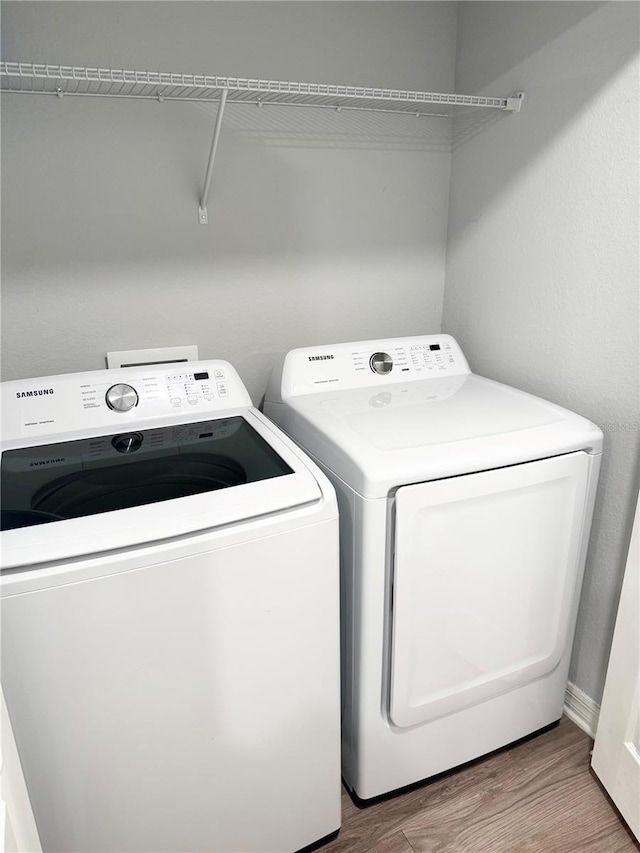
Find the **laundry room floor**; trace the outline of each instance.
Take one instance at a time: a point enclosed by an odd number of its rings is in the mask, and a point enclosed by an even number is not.
[[[589,768],[592,739],[565,717],[559,725],[535,737],[398,795],[365,807],[357,807],[348,794],[343,790],[343,824],[338,837],[319,849],[328,853],[635,853],[639,848]]]

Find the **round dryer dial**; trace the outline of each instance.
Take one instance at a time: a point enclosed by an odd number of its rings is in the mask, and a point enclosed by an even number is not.
[[[136,391],[131,385],[120,383],[110,387],[107,391],[105,396],[106,402],[109,408],[117,412],[127,412],[136,406],[138,402],[138,395]]]
[[[370,367],[372,371],[378,374],[387,374],[392,370],[393,364],[393,360],[391,356],[384,352],[377,352],[372,354],[369,361]]]

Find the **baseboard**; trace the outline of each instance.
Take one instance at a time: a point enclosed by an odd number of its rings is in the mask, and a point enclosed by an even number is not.
[[[595,737],[600,710],[600,706],[572,682],[568,682],[565,695],[564,713],[570,719],[579,727],[593,738]]]

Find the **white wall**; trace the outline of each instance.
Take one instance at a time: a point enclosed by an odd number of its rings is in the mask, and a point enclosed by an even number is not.
[[[97,65],[497,94],[523,89],[527,95],[521,114],[460,121],[454,158],[444,328],[459,338],[475,370],[550,398],[590,417],[606,429],[605,458],[571,677],[590,697],[600,699],[630,524],[629,499],[638,464],[638,5],[634,3],[476,2],[460,4],[456,86],[456,7],[449,2],[195,2],[2,3],[3,59]],[[275,353],[303,344],[438,331],[441,325],[450,165],[443,122],[228,106],[212,187],[209,227],[197,226],[197,203],[216,110],[204,105],[8,96],[2,100],[3,379],[100,368],[109,350],[196,342],[203,357],[223,356],[235,363],[258,402]]]
[[[450,162],[442,120],[361,116],[323,111],[227,106],[212,185],[209,227],[198,226],[197,205],[215,118],[215,107],[181,103],[2,95],[3,380],[104,367],[107,350],[198,343],[201,357],[225,357],[237,366],[256,402],[260,399],[275,354],[297,346],[351,339],[439,331],[441,322]],[[186,72],[450,91],[453,86],[456,8],[454,3],[354,2],[241,2],[7,2],[2,4],[3,59]]]
[[[569,407],[600,424],[606,432],[604,460],[570,677],[594,701],[601,697],[631,521],[633,485],[638,476],[639,400],[639,300],[638,3],[462,2],[459,10],[456,90],[478,93],[526,91],[522,112],[489,125],[479,135],[461,124],[452,166],[448,256],[443,330],[458,337],[475,371],[510,383]]]

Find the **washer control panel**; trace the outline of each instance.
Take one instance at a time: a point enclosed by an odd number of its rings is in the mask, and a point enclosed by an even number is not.
[[[303,394],[326,391],[332,388],[346,389],[445,377],[470,373],[469,366],[458,344],[450,335],[438,335],[359,342],[293,350],[285,357],[280,375],[273,379],[268,392],[269,399],[277,398],[280,392],[274,387],[279,380],[282,398]]]
[[[2,384],[2,428],[4,440],[21,436],[58,434],[94,427],[114,427],[124,433],[131,427],[132,445],[116,448],[119,452],[128,453],[135,442],[136,423],[152,418],[171,416],[193,416],[193,420],[202,420],[212,413],[251,406],[249,395],[235,369],[228,362],[218,360],[146,367],[97,371],[7,382]]]

